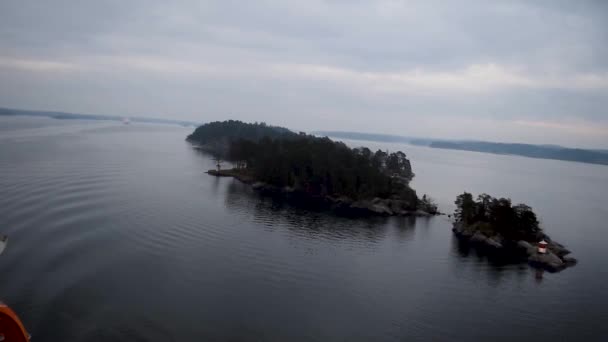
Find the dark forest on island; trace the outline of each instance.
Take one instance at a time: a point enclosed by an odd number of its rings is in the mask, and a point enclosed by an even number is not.
[[[411,163],[403,151],[391,152],[379,150],[375,152],[366,147],[350,148],[344,143],[334,141],[326,137],[318,137],[301,133],[296,133],[284,128],[268,125],[264,123],[246,123],[231,120],[229,121],[208,123],[198,128],[186,139],[219,158],[229,161],[235,166],[231,171],[238,178],[261,182],[277,187],[305,193],[313,196],[339,198],[347,202],[363,200],[389,200],[389,203],[374,203],[388,207],[386,213],[404,211],[423,210],[429,213],[436,213],[437,209],[432,200],[426,195],[419,199],[416,193],[409,185],[414,176]]]

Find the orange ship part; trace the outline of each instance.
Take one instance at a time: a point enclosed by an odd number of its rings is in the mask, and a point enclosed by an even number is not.
[[[26,331],[22,323],[16,314],[7,306],[4,303],[0,302],[0,341],[13,342],[29,342],[29,335]]]

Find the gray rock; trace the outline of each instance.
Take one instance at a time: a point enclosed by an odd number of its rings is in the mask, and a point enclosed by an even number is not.
[[[350,206],[354,209],[358,209],[369,210],[369,208],[373,205],[370,201],[362,200],[361,200],[353,202]]]
[[[350,206],[350,209],[352,209],[363,212],[367,212],[379,215],[394,215],[394,212],[390,209],[388,205],[385,204],[383,200],[376,201],[376,204],[369,200],[361,200],[353,202]]]
[[[368,209],[375,213],[383,215],[393,215],[393,211],[387,206],[381,203],[377,204],[374,204]]]
[[[523,249],[528,249],[535,248],[528,242],[523,240],[519,240],[517,243],[517,246]]]
[[[534,265],[543,267],[548,269],[554,271],[560,270],[566,266],[564,262],[556,255],[549,251],[543,254],[539,253],[536,253],[530,256],[528,259],[529,262]]]
[[[578,263],[577,259],[570,257],[565,257],[564,256],[563,261],[567,266],[572,266]]]
[[[293,193],[297,190],[293,187],[286,186],[281,189],[282,191],[283,192],[288,194]]]
[[[338,197],[337,201],[344,203],[349,204],[349,205],[353,203],[353,200],[351,198],[344,196],[340,196],[342,197]]]
[[[352,205],[353,204],[353,200],[350,198],[345,196],[341,196],[337,198],[327,196],[329,200],[335,204],[340,207],[347,207]]]
[[[494,248],[495,249],[499,249],[503,248],[502,240],[502,236],[498,235],[492,237],[488,237],[482,233],[478,231],[476,231],[470,238],[471,242],[483,245],[486,247]]]
[[[490,247],[495,248],[503,248],[502,239],[500,236],[496,236],[498,237],[494,237],[486,239],[485,243]]]
[[[510,252],[520,257],[520,253],[525,252],[528,257],[528,262],[533,266],[543,268],[553,272],[561,271],[567,267],[575,265],[577,261],[576,259],[563,256],[571,252],[562,245],[554,241],[549,242],[547,253],[538,253],[538,248],[537,243],[523,240],[515,241],[509,240],[500,235],[495,232],[490,232],[490,234],[495,234],[490,237],[486,235],[485,230],[483,234],[481,229],[488,229],[487,227],[478,225],[465,225],[461,222],[454,222],[452,230],[456,236],[480,247],[493,249],[497,252]],[[548,241],[545,234],[540,238]]]
[[[486,243],[486,240],[488,240],[488,237],[487,237],[483,234],[480,232],[475,232],[470,239],[472,241],[470,242],[481,243]]]
[[[521,249],[525,251],[528,256],[530,256],[536,253],[537,251],[537,247],[534,246],[528,242],[523,240],[521,240],[517,242],[517,246]]]
[[[265,183],[260,182],[256,182],[252,184],[252,188],[255,189],[261,189],[265,187]]]
[[[562,245],[558,243],[554,242],[551,242],[548,246],[549,251],[559,256],[559,257],[563,257],[571,253],[571,251],[567,249]]]
[[[395,212],[399,212],[403,211],[407,209],[405,206],[405,202],[401,200],[392,199],[388,201],[388,203],[389,207]]]
[[[251,185],[253,189],[264,193],[276,193],[281,191],[281,189],[275,186],[261,182],[255,182]]]
[[[432,216],[431,214],[425,211],[421,210],[416,210],[414,213],[415,216],[423,217],[427,217]]]

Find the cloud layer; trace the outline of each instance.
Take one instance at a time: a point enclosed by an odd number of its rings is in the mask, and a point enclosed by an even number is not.
[[[535,142],[608,147],[608,5],[601,1],[512,1],[508,2],[466,1],[451,3],[436,1],[248,1],[54,1],[8,0],[0,3],[0,106],[139,116],[164,116],[202,121],[230,118],[271,122],[302,130],[325,129],[358,130],[408,135]]]

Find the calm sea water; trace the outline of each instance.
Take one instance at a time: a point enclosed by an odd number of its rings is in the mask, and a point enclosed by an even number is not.
[[[443,211],[452,211],[455,196],[465,190],[476,193],[486,192],[532,205],[549,234],[572,249],[580,264],[557,274],[539,274],[525,265],[504,264],[463,248],[453,239],[447,217],[424,219],[399,218],[349,219],[293,208],[259,196],[235,180],[210,177],[202,172],[213,167],[212,160],[192,149],[183,139],[192,129],[170,126],[57,120],[36,118],[0,118],[0,231],[10,236],[9,246],[0,259],[0,298],[15,308],[36,341],[370,341],[533,341],[554,340],[605,341],[608,337],[608,295],[606,289],[608,167],[398,145],[356,142],[348,144],[404,150],[410,156],[416,176],[413,187],[435,198]]]

